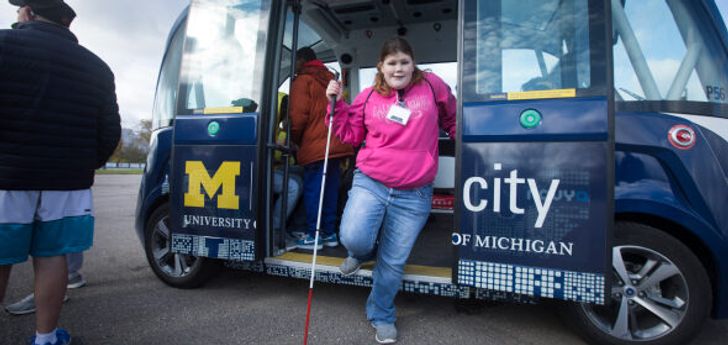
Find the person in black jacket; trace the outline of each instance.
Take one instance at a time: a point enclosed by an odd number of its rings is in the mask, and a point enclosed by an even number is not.
[[[61,0],[10,0],[11,4],[19,6],[18,21],[12,30],[0,30],[0,159],[0,303],[4,298],[11,266],[27,260],[28,255],[32,255],[35,275],[36,335],[32,341],[36,344],[68,344],[71,338],[66,331],[57,327],[67,282],[66,254],[83,251],[91,247],[93,236],[93,215],[91,187],[93,183],[95,169],[102,166],[117,146],[120,136],[120,118],[116,99],[113,73],[102,60],[80,45],[68,27],[75,16],[74,10]]]

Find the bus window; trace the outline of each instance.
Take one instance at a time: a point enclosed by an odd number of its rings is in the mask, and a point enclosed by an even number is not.
[[[556,85],[549,82],[549,73],[554,71],[558,61],[557,57],[548,53],[531,49],[504,49],[502,53],[502,61],[507,62],[503,64],[503,72],[508,78],[503,80],[503,90],[524,91],[551,89]],[[556,84],[560,84],[560,79],[558,75],[555,75],[551,78],[556,78]]]
[[[624,2],[624,6],[613,4],[613,24],[617,39],[614,49],[614,76],[617,99],[624,101],[686,101],[728,103],[728,61],[726,61],[725,48],[711,26],[698,25],[711,19],[686,1],[643,0],[637,1],[631,0]],[[649,17],[643,14],[650,13]]]
[[[249,0],[199,0],[189,15],[182,67],[178,111],[181,114],[205,113],[217,109],[230,109],[226,112],[256,112],[261,98],[260,86],[262,76],[267,23],[270,5],[269,1]]]
[[[174,110],[177,93],[178,79],[182,53],[182,46],[185,35],[185,25],[181,24],[177,29],[170,40],[167,51],[162,63],[159,75],[154,105],[152,115],[152,129],[156,129],[162,127],[170,126],[171,122],[174,117]]]
[[[304,21],[300,20],[299,25],[297,48],[310,47],[315,51],[317,58],[325,62],[326,66],[331,70],[341,71],[340,67],[337,61],[335,61],[335,54],[327,42],[323,40],[315,30]],[[290,69],[290,59],[292,40],[293,14],[289,11],[286,18],[286,23],[283,42],[283,50],[280,62],[279,77],[280,75],[278,92],[289,93],[290,83],[289,73]]]
[[[283,43],[283,52],[280,60],[279,87],[279,92],[288,93],[291,47],[292,47],[293,19],[293,15],[290,9],[287,13]],[[333,52],[329,46],[322,39],[306,22],[300,20],[299,24],[297,48],[310,47],[316,52],[318,57],[327,61],[326,58],[333,56]]]
[[[502,99],[501,95],[510,92],[562,89],[575,89],[581,94],[604,87],[603,73],[598,72],[604,68],[603,61],[594,58],[596,54],[589,49],[590,41],[598,39],[589,27],[588,1],[532,0],[521,2],[492,0],[469,3],[470,10],[465,12],[465,22],[466,30],[475,34],[465,38],[463,69],[463,97],[465,102],[495,99]]]
[[[336,71],[340,73],[341,69],[341,67],[338,61],[333,61],[331,62],[325,62],[324,64],[331,72]],[[290,78],[286,78],[279,87],[277,91],[282,92],[287,94],[289,93],[290,85]],[[287,76],[287,68],[285,71]],[[318,56],[318,51],[317,53],[317,58]]]

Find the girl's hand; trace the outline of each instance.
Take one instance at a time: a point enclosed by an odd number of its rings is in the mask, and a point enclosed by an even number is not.
[[[337,101],[341,99],[342,95],[342,90],[341,83],[335,80],[331,80],[326,90],[326,96],[331,99],[335,97]]]

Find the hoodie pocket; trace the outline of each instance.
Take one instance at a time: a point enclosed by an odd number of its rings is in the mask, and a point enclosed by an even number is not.
[[[395,149],[377,148],[378,149],[362,150],[360,160],[358,160],[358,165],[361,170],[371,177],[389,186],[396,186],[402,188],[409,188],[426,184],[431,183],[436,173],[436,168],[434,160],[428,151],[399,150]]]

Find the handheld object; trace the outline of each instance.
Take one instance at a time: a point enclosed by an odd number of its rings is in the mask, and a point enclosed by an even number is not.
[[[307,306],[305,327],[303,344],[307,345],[308,333],[310,318],[310,313],[312,301],[317,255],[317,247],[319,242],[320,226],[321,225],[322,209],[326,179],[331,137],[334,112],[335,112],[336,97],[330,97],[331,107],[329,115],[329,121],[327,133],[327,139],[325,149],[324,162],[318,209],[314,246],[313,259],[312,257],[310,280]],[[333,71],[335,80],[338,80],[340,74],[336,71]]]

